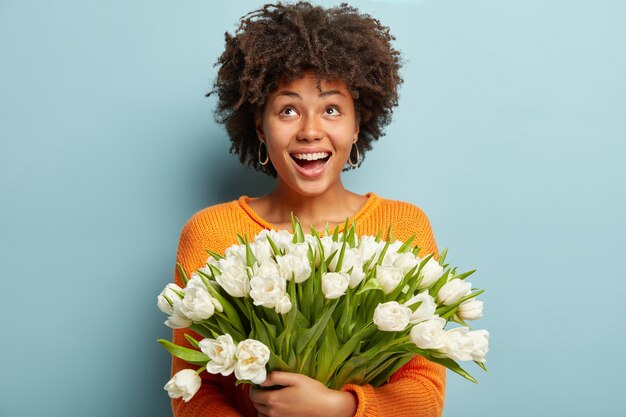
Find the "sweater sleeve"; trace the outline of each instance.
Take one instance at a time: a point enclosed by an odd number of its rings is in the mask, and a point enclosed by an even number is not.
[[[445,391],[446,372],[445,367],[431,362],[420,356],[416,356],[391,376],[388,383],[376,388],[369,385],[358,385],[348,384],[341,389],[352,393],[357,397],[358,405],[355,417],[386,417],[390,416],[415,417],[441,417],[443,410]],[[433,235],[431,226],[426,215],[418,208],[412,223],[420,226],[416,233],[420,249],[420,258],[432,253],[438,256],[437,246]]]
[[[207,416],[241,417],[240,413],[235,409],[224,395],[217,377],[206,372],[200,374],[202,381],[201,388],[187,403],[180,399],[172,399],[171,403],[174,417],[202,417]],[[206,262],[207,255],[197,232],[197,228],[192,219],[185,226],[182,231],[178,247],[177,260],[188,274],[200,267]],[[184,336],[185,332],[197,340],[203,339],[200,335],[188,329],[173,329],[173,340],[175,344],[192,348]],[[185,368],[198,369],[199,367],[188,363],[176,357],[172,357],[171,375]],[[177,267],[175,270],[175,283],[182,287],[184,286]]]

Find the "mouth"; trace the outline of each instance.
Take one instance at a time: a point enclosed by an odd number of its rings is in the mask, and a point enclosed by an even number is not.
[[[320,171],[326,164],[331,157],[331,153],[327,152],[316,152],[312,153],[299,153],[289,154],[294,161],[302,170],[306,172],[313,173]]]

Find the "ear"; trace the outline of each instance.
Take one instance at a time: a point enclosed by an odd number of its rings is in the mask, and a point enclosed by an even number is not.
[[[256,112],[254,116],[255,130],[258,138],[261,142],[265,142],[265,135],[263,129],[263,125],[262,114],[257,113]]]

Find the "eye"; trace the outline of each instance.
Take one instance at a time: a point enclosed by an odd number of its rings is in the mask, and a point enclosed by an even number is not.
[[[325,114],[331,116],[337,116],[341,114],[340,108],[337,106],[330,106],[325,109]]]
[[[294,107],[290,106],[287,106],[280,111],[280,115],[282,116],[286,116],[288,117],[297,115],[297,113]]]

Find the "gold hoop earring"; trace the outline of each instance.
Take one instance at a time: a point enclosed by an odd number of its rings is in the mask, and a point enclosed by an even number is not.
[[[357,166],[359,162],[360,158],[359,150],[357,144],[356,146],[356,141],[352,143],[356,149],[356,162],[352,162],[351,158],[352,152],[352,150],[350,153],[347,161],[350,167],[353,168]]]
[[[262,141],[261,140],[258,149],[258,160],[260,164],[260,165],[264,166],[268,164],[270,157],[269,159],[269,154],[267,150],[267,145]],[[261,149],[263,145],[265,146],[266,150],[266,156],[265,160],[262,160],[261,157]]]

